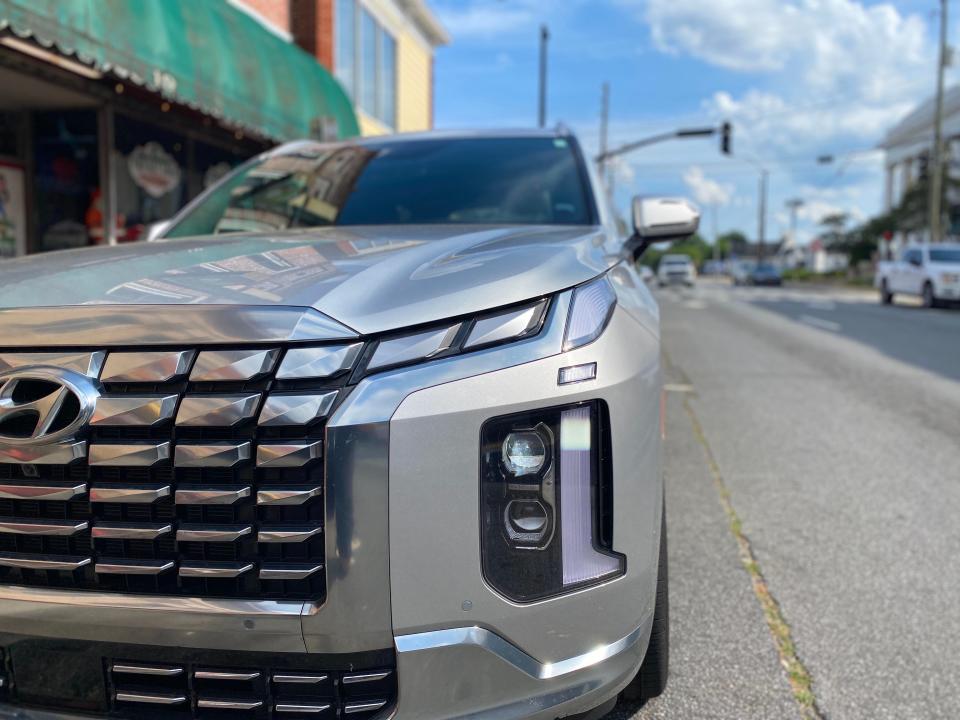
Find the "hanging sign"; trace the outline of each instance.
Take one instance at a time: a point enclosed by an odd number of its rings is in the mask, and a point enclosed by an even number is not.
[[[134,148],[127,159],[128,170],[134,182],[149,195],[154,198],[159,198],[178,187],[181,180],[181,169],[175,158],[168,153],[159,143],[152,141]]]

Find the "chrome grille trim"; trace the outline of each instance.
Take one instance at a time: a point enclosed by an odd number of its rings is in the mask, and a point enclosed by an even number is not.
[[[213,427],[232,427],[243,421],[253,417],[257,409],[261,396],[257,394],[231,395],[186,396],[181,402],[176,421],[176,426],[198,427],[202,426]]]
[[[22,500],[66,501],[85,494],[87,489],[86,483],[55,484],[25,482],[6,483],[0,484],[0,498]]]
[[[112,523],[100,522],[91,529],[91,536],[95,539],[131,539],[152,540],[172,532],[172,524],[156,524]]]
[[[200,352],[189,378],[191,382],[208,381],[245,381],[268,373],[272,371],[279,356],[279,348],[263,350],[225,350]]]
[[[168,485],[139,485],[122,487],[110,486],[96,486],[90,489],[90,501],[96,503],[104,503],[113,502],[135,504],[147,504],[152,503],[159,499],[170,495],[172,488]]]
[[[380,681],[390,676],[392,671],[387,670],[378,672],[349,674],[342,677],[342,682],[345,684],[353,684]]]
[[[280,713],[315,714],[319,714],[325,712],[331,708],[331,704],[327,703],[323,704],[293,704],[285,703],[275,705],[275,712]]]
[[[97,574],[146,575],[158,575],[173,568],[175,563],[171,560],[133,560],[113,561],[107,560],[95,562],[94,570]]]
[[[337,404],[367,344],[354,336],[326,346],[246,343],[238,348],[181,345],[109,346],[84,352],[46,352],[52,346],[38,348],[45,357],[65,362],[78,355],[99,359],[98,377],[92,378],[88,420],[70,443],[52,446],[0,445],[0,537],[0,593],[19,586],[98,591],[103,596],[166,596],[231,601],[297,600],[321,603],[326,599],[324,519],[323,425]],[[285,358],[290,378],[276,378]],[[24,466],[32,464],[53,466],[49,471]],[[26,363],[33,353],[13,353]],[[53,570],[50,575],[29,570]]]
[[[170,458],[170,442],[154,443],[118,444],[111,443],[91,445],[89,452],[89,462],[90,466],[113,467],[149,467]]]
[[[101,381],[106,383],[129,382],[155,383],[168,381],[186,374],[195,355],[194,350],[181,350],[179,351],[118,352],[111,352],[108,356],[101,375]]]
[[[7,446],[0,443],[0,463],[8,464],[57,465],[66,465],[87,456],[87,441],[68,441],[60,444],[46,446],[42,445],[24,446]]]
[[[172,418],[179,396],[174,395],[130,396],[102,396],[98,398],[90,425],[125,427],[132,426],[152,426]]]
[[[303,542],[319,534],[324,530],[321,526],[305,529],[276,529],[268,527],[261,527],[258,533],[257,540],[260,543],[296,543]]]
[[[217,671],[203,671],[199,670],[194,672],[193,676],[197,679],[238,681],[249,681],[257,679],[261,676],[261,672],[239,672]]]
[[[286,506],[295,505],[301,505],[307,502],[312,498],[319,496],[322,492],[322,486],[317,486],[312,488],[304,489],[292,487],[278,487],[260,490],[257,493],[257,505],[282,505]]]
[[[347,703],[344,707],[344,714],[353,714],[365,712],[370,712],[378,710],[382,708],[387,704],[387,700],[373,700],[369,701],[364,701]]]
[[[317,684],[322,683],[328,680],[329,674],[300,674],[281,673],[272,675],[273,683],[290,684]]]
[[[68,369],[91,378],[96,378],[100,374],[106,354],[100,350],[93,352],[69,353],[48,353],[42,352],[20,353],[0,353],[0,373],[16,369],[33,366],[47,366]]]
[[[72,536],[88,528],[88,521],[62,521],[43,519],[10,518],[0,517],[0,533],[31,535],[56,536]]]
[[[176,537],[178,542],[186,541],[201,542],[232,542],[246,535],[250,534],[253,530],[252,526],[230,527],[196,527],[192,525],[181,524],[177,530]]]
[[[232,504],[250,495],[251,490],[250,486],[232,487],[185,487],[175,491],[175,503],[179,505],[227,505]]]
[[[276,376],[280,380],[319,378],[328,378],[343,372],[354,365],[363,346],[363,342],[354,344],[308,348],[294,348],[287,351]]]
[[[322,564],[286,563],[282,564],[278,563],[266,563],[260,568],[259,575],[260,579],[279,580],[299,580],[304,579],[324,568]]]
[[[226,700],[198,698],[197,703],[198,708],[236,710],[249,711],[261,707],[264,702],[257,700],[242,701],[240,700]]]
[[[184,563],[180,566],[179,573],[180,577],[221,578],[235,578],[247,572],[251,571],[254,567],[253,563],[244,563],[240,564],[232,563],[222,563],[210,562],[208,563]]]
[[[92,559],[88,557],[78,558],[50,556],[38,556],[19,553],[0,553],[0,566],[6,567],[43,570],[73,571],[91,563]]]
[[[321,457],[322,445],[321,441],[307,442],[271,443],[258,445],[256,463],[257,467],[282,468],[289,468],[302,467]]]
[[[185,695],[171,694],[145,693],[126,691],[116,692],[115,699],[119,702],[129,702],[170,706],[186,703],[187,699]]]
[[[176,446],[174,463],[176,467],[213,467],[228,468],[251,458],[251,444],[249,441],[240,443],[221,442],[204,444],[180,443]]]
[[[170,677],[179,676],[184,672],[182,667],[162,667],[122,664],[111,664],[111,671],[115,673]]]
[[[303,394],[271,394],[266,400],[258,418],[258,425],[262,427],[293,426],[308,425],[327,416],[331,409],[339,392],[335,390],[327,392]]]

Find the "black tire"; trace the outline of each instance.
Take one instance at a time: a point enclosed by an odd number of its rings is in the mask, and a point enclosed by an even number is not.
[[[650,639],[645,657],[637,674],[623,692],[623,697],[628,700],[644,702],[663,693],[667,684],[669,665],[669,612],[668,565],[666,511],[662,515],[655,608]]]
[[[924,284],[922,294],[922,303],[924,308],[936,308],[938,305],[937,301],[935,297],[932,284],[929,281]]]
[[[882,304],[889,305],[893,303],[894,296],[889,290],[887,279],[883,279],[881,285],[881,289],[880,293],[881,299]]]

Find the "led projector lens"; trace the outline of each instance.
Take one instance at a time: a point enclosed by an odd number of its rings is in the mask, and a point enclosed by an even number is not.
[[[504,441],[502,454],[504,464],[510,473],[517,477],[537,473],[542,469],[546,459],[546,450],[544,440],[538,432],[534,431],[514,432],[510,433]]]

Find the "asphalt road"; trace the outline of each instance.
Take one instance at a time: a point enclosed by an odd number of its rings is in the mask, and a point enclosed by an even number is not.
[[[620,708],[609,718],[788,718],[871,719],[954,718],[960,716],[960,441],[960,310],[924,310],[916,306],[881,307],[872,293],[791,289],[736,289],[706,281],[693,290],[660,290],[665,354],[668,361],[668,431],[665,462],[670,546],[672,665],[667,693],[642,708]],[[784,667],[809,675],[811,693],[799,702]]]

